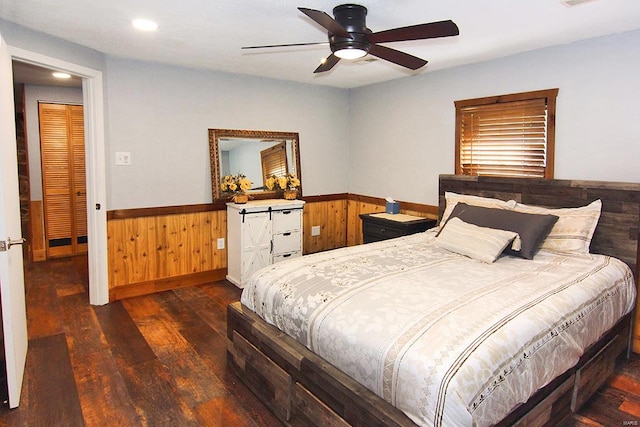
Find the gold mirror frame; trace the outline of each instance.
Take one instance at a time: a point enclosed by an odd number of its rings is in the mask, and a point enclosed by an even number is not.
[[[299,149],[299,134],[294,132],[284,132],[252,130],[214,129],[208,129],[209,137],[212,195],[213,202],[228,201],[232,195],[226,195],[222,192],[220,187],[221,181],[221,165],[220,140],[229,138],[238,139],[248,139],[252,140],[270,142],[274,140],[282,140],[291,141],[292,157],[295,167],[295,174],[299,178],[301,183],[298,189],[298,196],[302,196],[302,184]],[[276,191],[264,190],[251,190],[248,194],[255,199],[265,199],[278,197]]]

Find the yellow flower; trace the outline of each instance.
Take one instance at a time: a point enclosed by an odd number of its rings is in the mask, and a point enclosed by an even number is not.
[[[278,186],[282,189],[286,189],[288,184],[288,180],[287,177],[283,177],[278,177],[277,180]]]
[[[269,190],[273,190],[275,185],[275,177],[272,176],[272,177],[267,178],[266,183],[266,185]]]
[[[241,178],[239,181],[239,185],[241,190],[244,191],[248,191],[251,187],[252,182],[246,178]]]
[[[230,176],[228,175],[223,177],[221,181],[220,187],[223,192],[234,192],[243,193],[251,189],[252,182],[244,175],[240,173],[239,174]]]
[[[294,176],[292,174],[289,179],[289,187],[294,188],[296,188],[300,186],[300,180]]]

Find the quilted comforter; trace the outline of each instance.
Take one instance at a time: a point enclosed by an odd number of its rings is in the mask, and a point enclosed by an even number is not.
[[[485,264],[434,246],[435,230],[411,236],[304,256],[266,267],[256,272],[243,291],[241,303],[407,414],[416,424],[426,426],[486,426],[498,422],[516,406],[577,362],[584,349],[596,341],[624,315],[632,310],[636,293],[632,274],[627,265],[617,259],[600,255],[566,255],[541,251],[531,261],[504,255],[492,264]]]

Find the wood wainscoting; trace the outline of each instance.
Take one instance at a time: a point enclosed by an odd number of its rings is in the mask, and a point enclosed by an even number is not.
[[[107,218],[108,256],[109,276],[109,301],[225,279],[227,271],[227,255],[226,248],[227,228],[226,207],[224,203],[133,209],[108,211]],[[385,208],[385,199],[343,193],[330,195],[303,197],[306,202],[303,212],[303,253],[308,254],[362,243],[361,213],[383,212]],[[400,202],[402,213],[437,219],[437,207],[405,202]],[[225,249],[217,249],[218,238],[225,238]],[[313,236],[312,227],[319,227],[321,234]]]
[[[193,205],[180,207],[140,209],[108,212],[107,226],[109,277],[109,300],[114,300],[186,286],[224,279],[226,275],[226,249],[217,249],[217,238],[226,238],[226,211],[217,209],[215,205]]]

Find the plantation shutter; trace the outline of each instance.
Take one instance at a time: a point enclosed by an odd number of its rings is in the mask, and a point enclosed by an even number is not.
[[[456,106],[457,127],[456,132],[456,173],[463,175],[478,175],[553,178],[553,135],[555,127],[555,102],[556,90],[542,91],[473,100],[457,101]],[[549,102],[550,94],[553,99]]]
[[[288,174],[286,151],[286,145],[284,141],[267,149],[261,151],[261,156],[263,176],[263,182],[266,186],[266,179],[272,175],[279,176],[283,176]]]

